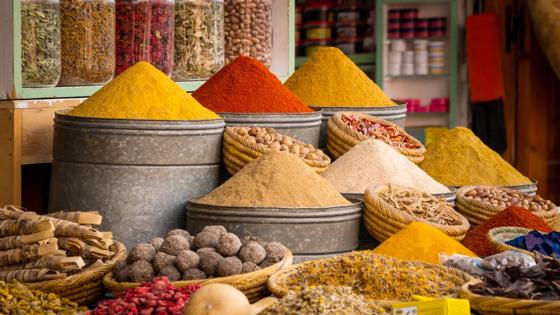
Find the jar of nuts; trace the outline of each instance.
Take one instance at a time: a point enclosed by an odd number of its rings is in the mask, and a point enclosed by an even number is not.
[[[272,0],[224,0],[224,7],[225,60],[226,64],[238,57],[243,55],[252,57],[269,67],[271,62],[272,56]]]

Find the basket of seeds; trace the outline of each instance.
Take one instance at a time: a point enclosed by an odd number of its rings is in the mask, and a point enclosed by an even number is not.
[[[232,233],[228,233],[224,226],[205,226],[196,236],[191,236],[188,231],[179,229],[172,230],[164,238],[158,237],[144,243],[140,243],[130,250],[126,261],[116,266],[113,272],[105,276],[102,283],[113,293],[118,293],[130,288],[138,287],[143,282],[151,280],[155,277],[166,276],[175,287],[183,287],[194,284],[222,283],[231,285],[243,292],[252,303],[268,295],[267,282],[270,275],[291,265],[293,256],[290,251],[278,242],[267,242],[252,236],[241,238]]]
[[[304,143],[289,136],[280,134],[272,128],[248,127],[228,127],[225,128],[223,140],[223,158],[226,169],[232,175],[236,173],[248,163],[266,153],[272,150],[285,151],[300,157],[307,165],[311,167],[318,173],[322,173],[329,166],[331,162],[330,158],[319,149],[313,147],[313,145]]]
[[[280,271],[271,276],[268,282],[268,287],[273,294],[279,297],[283,297],[291,291],[297,293],[309,287],[320,286],[350,287],[354,293],[360,295],[367,301],[373,301],[385,307],[389,307],[392,303],[400,301],[411,301],[413,295],[434,296],[455,296],[463,284],[473,279],[470,275],[460,270],[440,265],[398,259],[392,257],[375,254],[371,251],[356,251],[351,253],[326,259],[309,261],[295,265]]]
[[[327,129],[327,148],[332,155],[337,158],[359,143],[372,138],[380,140],[390,145],[396,150],[407,157],[408,159],[417,164],[421,163],[424,158],[425,148],[422,143],[407,133],[404,129],[393,123],[376,117],[356,112],[337,112],[328,120]]]
[[[396,185],[389,184],[373,186],[367,189],[364,196],[364,222],[367,229],[370,234],[379,241],[383,241],[413,222],[423,222],[439,229],[449,236],[457,240],[463,239],[469,229],[470,225],[466,219],[454,210],[445,200],[415,189],[402,187]]]
[[[559,210],[556,205],[549,200],[546,200],[537,195],[533,196],[519,191],[503,187],[483,186],[464,186],[457,190],[456,206],[457,211],[463,215],[473,225],[477,225],[486,221],[494,215],[512,205],[519,206],[527,209],[550,225],[558,218]]]

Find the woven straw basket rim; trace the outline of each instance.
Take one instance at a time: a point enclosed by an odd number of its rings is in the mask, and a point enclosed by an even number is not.
[[[487,236],[488,241],[500,252],[511,250],[521,252],[534,257],[536,256],[534,252],[531,252],[505,243],[505,242],[521,236],[525,235],[534,230],[534,229],[506,226],[508,227],[500,227],[494,228],[488,231]]]

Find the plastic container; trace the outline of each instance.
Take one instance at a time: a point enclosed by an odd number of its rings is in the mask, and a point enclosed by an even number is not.
[[[400,29],[392,29],[387,31],[387,38],[390,39],[396,39],[400,38]]]
[[[429,74],[429,70],[428,63],[415,63],[414,66],[414,73],[417,75],[427,75]]]
[[[402,40],[394,40],[390,42],[390,50],[393,51],[398,52],[402,52],[406,51],[406,41]]]
[[[174,10],[174,0],[137,0],[133,1],[125,0],[116,0],[116,67],[115,74],[117,75],[121,73],[131,66],[140,61],[146,61],[150,62],[157,68],[169,76],[173,67]]]
[[[21,0],[21,53],[22,83],[24,87],[49,87],[56,86],[61,74],[61,40],[60,9],[58,0]]]
[[[303,22],[313,22],[324,21],[332,23],[335,21],[334,16],[333,5],[328,3],[312,3],[305,6],[303,13]]]
[[[431,65],[429,66],[430,74],[439,75],[446,74],[447,72],[446,66],[435,65]]]
[[[401,19],[416,19],[418,16],[418,9],[416,8],[410,8],[406,9],[401,9],[400,12]]]
[[[355,5],[343,7],[338,7],[335,13],[335,21],[338,23],[355,23],[363,20],[364,16],[364,11],[363,7]]]
[[[297,25],[301,25],[303,22],[303,9],[302,5],[296,5],[295,20],[295,24]]]
[[[429,19],[425,18],[416,18],[415,21],[415,27],[418,28],[418,27],[427,29],[429,26]]]
[[[317,22],[309,22],[304,25],[305,32],[305,36],[307,40],[332,40],[332,33],[333,25],[331,22],[323,21],[319,21]]]
[[[400,25],[401,29],[414,29],[415,27],[415,20],[413,19],[401,19],[400,21]]]
[[[413,43],[414,51],[418,52],[421,51],[427,51],[429,40],[419,39],[418,40],[414,40]]]
[[[431,28],[446,28],[447,26],[447,18],[445,17],[433,17],[428,19],[428,27]]]
[[[396,19],[389,19],[388,22],[387,26],[389,31],[394,30],[399,30],[401,27],[400,20]]]
[[[439,28],[429,28],[428,31],[428,35],[431,37],[441,37],[446,36],[447,32],[447,28],[441,28],[437,27]]]
[[[60,0],[61,22],[61,54],[62,72],[58,86],[86,85],[101,85],[111,80],[114,74],[115,66],[115,0]]]
[[[414,75],[414,64],[412,63],[403,63],[402,68],[402,74],[405,75]]]
[[[430,41],[428,45],[430,54],[431,53],[445,53],[446,48],[445,47],[445,42],[443,41]]]
[[[303,45],[305,51],[305,55],[307,56],[311,56],[317,49],[321,47],[330,46],[333,42],[329,40],[306,40]]]
[[[402,53],[402,57],[403,63],[408,63],[412,64],[414,61],[414,51],[406,51]]]
[[[422,64],[423,63],[428,63],[428,52],[426,51],[415,51],[414,58],[414,63]]]
[[[420,38],[425,37],[429,37],[429,33],[428,28],[419,27],[415,27],[414,31],[415,37]]]
[[[416,37],[415,36],[415,32],[414,28],[401,28],[401,33],[400,31],[401,37],[402,38],[408,38],[408,39]]]
[[[363,43],[361,38],[342,38],[344,39],[339,39],[335,41],[334,45],[338,48],[344,53],[348,55],[348,54],[352,54],[361,53],[362,51],[362,45]]]
[[[389,64],[401,64],[403,61],[403,56],[404,52],[396,51],[390,51],[388,54],[388,60]]]
[[[352,38],[361,37],[365,36],[365,25],[357,23],[353,23],[349,24],[336,24],[334,28],[334,34],[335,38],[339,39],[342,38]]]
[[[261,0],[257,1],[249,0],[224,0],[224,27],[225,49],[225,60],[226,64],[232,61],[242,55],[250,56],[270,67],[272,59],[272,40],[273,36],[272,17],[272,0]]]
[[[388,74],[391,76],[400,76],[402,73],[402,65],[400,64],[389,64],[388,67]]]
[[[392,9],[388,10],[388,19],[395,19],[397,20],[401,18],[401,10],[397,9]]]

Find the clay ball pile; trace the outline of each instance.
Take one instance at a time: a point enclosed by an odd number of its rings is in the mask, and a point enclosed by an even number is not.
[[[465,198],[487,203],[491,204],[493,206],[501,208],[506,208],[513,205],[522,207],[528,209],[533,212],[548,211],[552,211],[556,209],[556,206],[550,200],[546,200],[537,195],[538,196],[532,196],[512,190],[486,186],[478,186],[465,192]]]
[[[316,148],[312,145],[303,143],[285,135],[280,134],[272,128],[265,128],[253,127],[249,128],[243,127],[238,127],[236,133],[251,142],[258,144],[262,144],[272,150],[289,152],[301,158],[316,161],[330,161],[330,158],[321,150]]]
[[[168,277],[170,281],[195,280],[217,277],[223,277],[256,271],[277,263],[283,259],[287,251],[283,245],[277,242],[265,242],[255,237],[250,236],[240,239],[237,235],[230,233],[222,226],[205,226],[202,231],[195,236],[190,235],[188,231],[177,229],[171,231],[163,238],[155,238],[146,243],[140,243],[131,250],[125,262],[116,268],[115,277],[118,282],[142,282],[149,281],[153,278],[163,276]]]

